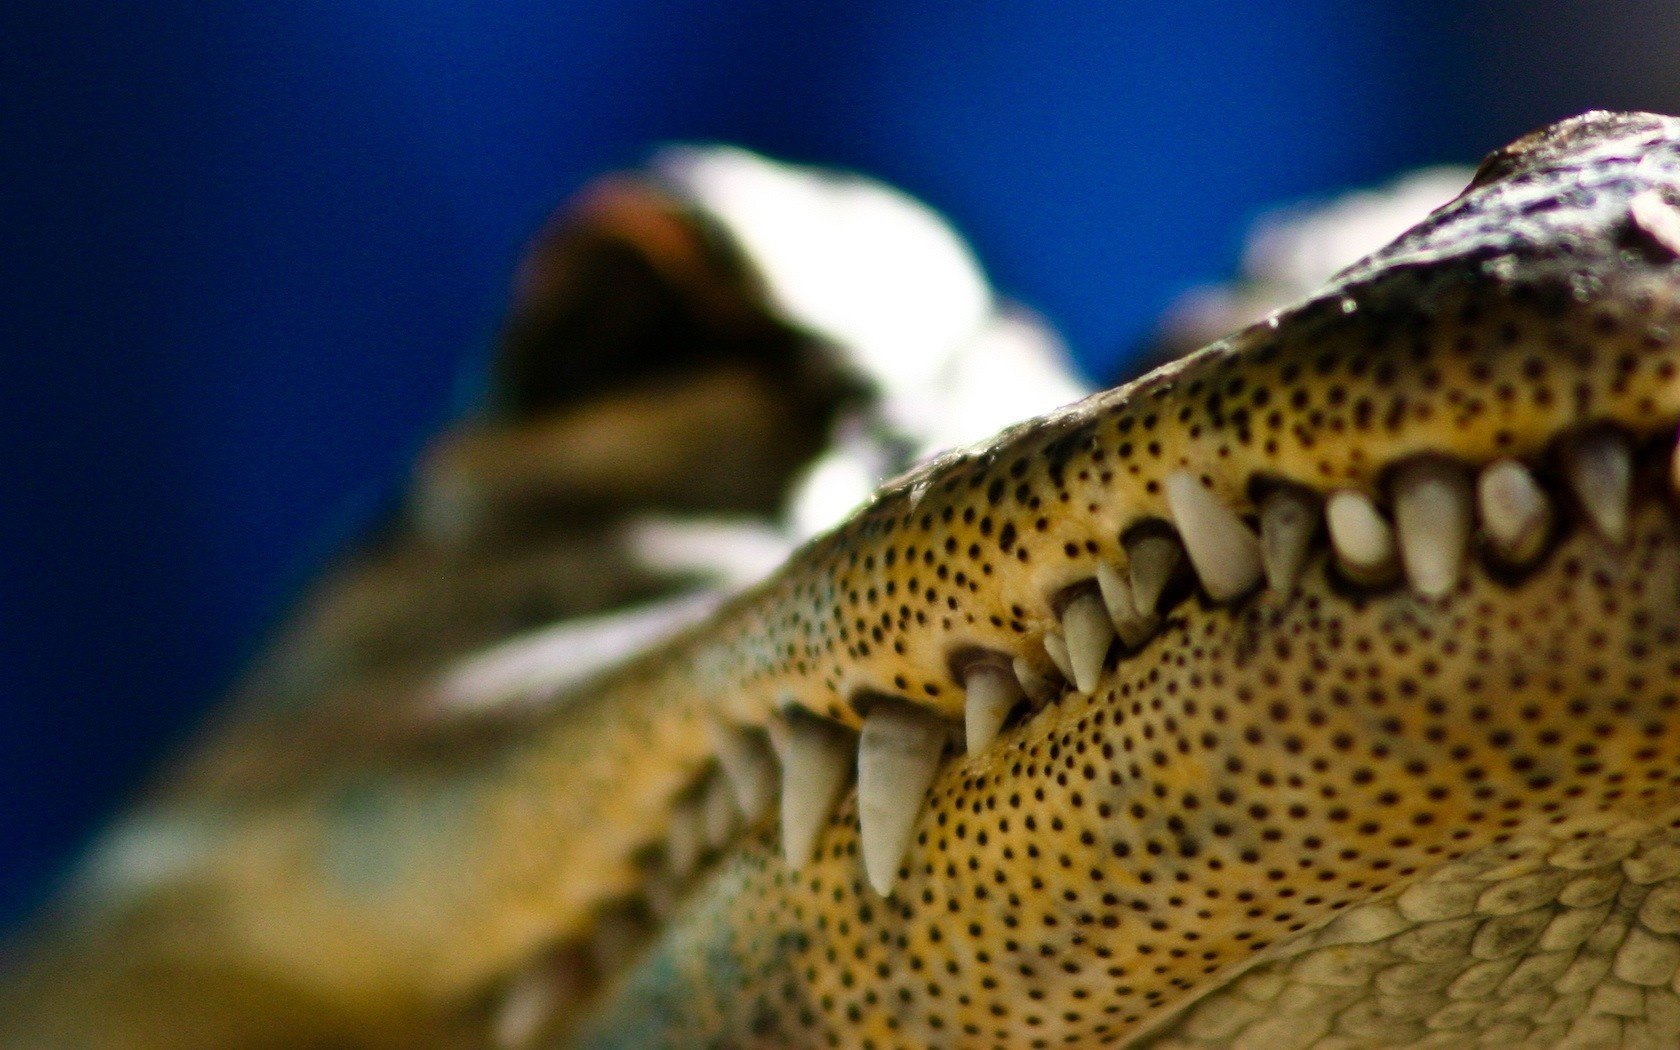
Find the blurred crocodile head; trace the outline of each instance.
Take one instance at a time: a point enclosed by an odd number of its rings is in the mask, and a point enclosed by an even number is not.
[[[190,784],[164,796],[144,819],[201,829],[189,860],[104,920],[172,966],[247,973],[342,1039],[545,1041],[597,1046],[1160,1046],[1673,1045],[1680,1036],[1680,685],[1680,536],[1675,517],[1680,364],[1680,121],[1648,115],[1587,114],[1489,156],[1462,195],[1298,305],[1132,382],[918,467],[697,624],[567,688],[502,683],[521,702],[430,721],[296,761],[299,735],[283,725],[224,736]],[[118,934],[99,932],[47,974],[109,972]]]

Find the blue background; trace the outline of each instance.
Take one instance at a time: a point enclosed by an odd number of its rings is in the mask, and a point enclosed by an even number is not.
[[[1264,205],[1381,178],[1406,165],[1473,158],[1535,125],[1593,106],[1677,108],[1673,0],[1621,3],[1317,0],[1284,6],[1233,2],[892,3],[432,1],[313,3],[6,6],[0,30],[0,479],[0,928],[37,900],[97,820],[134,789],[221,689],[299,580],[398,479],[423,437],[449,415],[479,367],[519,248],[549,209],[597,171],[635,163],[659,140],[730,140],[790,158],[855,166],[903,186],[945,210],[972,238],[1001,288],[1049,314],[1095,378],[1109,377],[1174,292],[1229,270],[1246,220]]]

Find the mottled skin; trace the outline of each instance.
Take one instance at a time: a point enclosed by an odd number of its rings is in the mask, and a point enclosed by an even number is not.
[[[1668,467],[1680,406],[1680,278],[1675,249],[1629,216],[1639,193],[1680,202],[1680,121],[1599,115],[1530,137],[1490,158],[1465,196],[1301,306],[1140,380],[915,472],[702,627],[541,710],[495,724],[425,726],[378,746],[297,764],[284,734],[219,741],[193,782],[154,804],[155,820],[193,823],[204,843],[192,864],[159,886],[84,914],[14,993],[13,1044],[45,1042],[38,1024],[123,1045],[217,1044],[179,1019],[213,1015],[221,1042],[304,1041],[280,1017],[342,1042],[477,1041],[488,1001],[519,967],[555,945],[586,938],[603,913],[638,897],[675,802],[713,767],[707,719],[761,727],[794,706],[854,728],[873,697],[896,696],[960,722],[962,663],[978,650],[1025,657],[1049,673],[1042,643],[1067,589],[1090,580],[1099,561],[1124,567],[1127,531],[1167,517],[1163,477],[1186,467],[1246,516],[1269,485],[1360,489],[1382,499],[1397,463],[1440,455],[1475,469],[1503,456],[1527,460],[1544,479],[1558,439],[1589,426],[1619,426],[1643,449],[1630,539],[1611,545],[1564,505],[1551,551],[1520,573],[1479,554],[1445,600],[1348,584],[1320,550],[1298,587],[1214,605],[1182,581],[1161,632],[1134,652],[1114,653],[1098,687],[1027,711],[985,752],[951,758],[937,778],[893,895],[881,899],[862,880],[852,800],[843,801],[804,870],[788,871],[769,825],[749,832],[698,880],[637,962],[582,989],[553,1034],[592,1045],[1111,1045],[1149,1039],[1228,1042],[1250,1021],[1295,1016],[1258,994],[1191,1028],[1191,1003],[1234,1003],[1238,984],[1338,949],[1336,916],[1356,915],[1354,941],[1386,945],[1421,925],[1387,901],[1458,863],[1511,880],[1489,857],[1545,836],[1626,837],[1631,856],[1657,855],[1680,796],[1680,550]],[[1415,1003],[1339,1045],[1412,1045],[1434,1015]],[[1321,1018],[1379,1003],[1368,973]],[[1469,1012],[1444,1045],[1464,1045],[1502,1020]],[[238,792],[226,769],[293,769]],[[212,973],[240,994],[192,994],[192,976]],[[159,997],[156,1015],[133,1004],[138,986]]]
[[[1281,939],[1516,830],[1615,804],[1643,813],[1675,803],[1678,596],[1672,519],[1654,507],[1644,516],[1643,559],[1577,532],[1521,580],[1478,566],[1446,602],[1348,589],[1318,566],[1287,601],[1268,594],[1226,609],[1187,600],[1144,651],[1124,658],[1091,698],[1071,694],[977,757],[953,762],[937,781],[900,888],[884,903],[862,885],[851,814],[837,814],[817,864],[793,877],[762,850],[737,853],[693,924],[665,934],[661,953],[598,1028],[606,1045],[620,1027],[662,1005],[673,1046],[702,1033],[734,1042],[755,1029],[779,1041],[918,1045],[953,1038],[1005,1045],[1116,1041],[1146,1028]],[[1189,466],[1244,509],[1258,479],[1381,491],[1386,470],[1414,454],[1446,455],[1473,465],[1512,455],[1541,461],[1558,434],[1607,420],[1669,443],[1680,411],[1673,256],[1627,224],[1628,198],[1675,178],[1674,125],[1576,127],[1560,146],[1541,138],[1490,160],[1467,197],[1300,308],[1158,373],[907,480],[778,581],[779,603],[747,609],[735,636],[703,642],[731,672],[730,713],[745,719],[784,691],[839,720],[856,722],[847,699],[870,690],[906,696],[959,717],[949,657],[968,645],[1032,653],[1061,588],[1091,577],[1097,559],[1124,563],[1118,537],[1142,520],[1167,517],[1158,482],[1168,468]]]

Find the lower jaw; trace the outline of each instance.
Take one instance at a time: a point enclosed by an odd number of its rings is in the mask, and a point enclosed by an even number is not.
[[[1680,534],[1664,487],[1644,486],[1625,545],[1612,545],[1581,524],[1567,525],[1550,553],[1520,576],[1478,563],[1445,599],[1348,587],[1320,550],[1293,593],[1261,592],[1231,607],[1183,601],[1141,652],[1110,660],[1091,693],[1068,692],[978,755],[949,762],[936,779],[890,898],[869,888],[860,863],[854,799],[841,804],[802,871],[787,870],[768,831],[755,832],[724,855],[632,964],[602,986],[582,1041],[625,1046],[710,1040],[771,1045],[1094,1045],[1210,1039],[1218,1046],[1319,1003],[1304,1031],[1353,1029],[1357,1045],[1406,1045],[1416,1031],[1463,1034],[1472,999],[1493,1015],[1529,988],[1503,984],[1454,997],[1449,986],[1483,963],[1549,972],[1559,960],[1540,941],[1548,923],[1586,923],[1558,894],[1585,871],[1545,861],[1567,843],[1629,840],[1635,850],[1608,863],[1663,852],[1680,785]],[[1443,922],[1470,938],[1411,993],[1376,978]],[[1607,909],[1598,947],[1613,963],[1585,993],[1611,1000],[1626,981],[1612,967],[1629,929],[1666,937],[1633,921],[1618,941]],[[1430,882],[1478,887],[1464,915],[1417,907]],[[1254,996],[1303,983],[1335,993],[1292,992],[1280,1006]],[[1361,961],[1337,969],[1352,942]]]

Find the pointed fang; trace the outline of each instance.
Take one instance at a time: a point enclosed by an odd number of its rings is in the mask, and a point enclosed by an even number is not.
[[[1477,496],[1479,515],[1489,543],[1495,553],[1505,561],[1519,564],[1531,561],[1541,553],[1550,529],[1552,511],[1546,494],[1526,467],[1515,460],[1505,459],[1488,466],[1478,479]]]
[[[1441,598],[1451,592],[1459,580],[1474,522],[1472,485],[1468,472],[1449,461],[1429,459],[1406,464],[1395,478],[1394,495],[1395,522],[1402,561],[1413,588],[1428,598]]]
[[[1023,697],[1022,689],[1012,670],[991,662],[982,662],[974,665],[966,674],[965,723],[966,752],[971,756],[985,749],[998,735],[1009,713]]]
[[[1057,684],[1042,674],[1026,659],[1018,656],[1012,661],[1012,667],[1023,690],[1028,697],[1039,703],[1047,703],[1055,700],[1060,691]]]
[[[1326,506],[1326,519],[1333,548],[1345,575],[1356,583],[1373,585],[1387,582],[1395,573],[1397,566],[1397,550],[1392,528],[1366,495],[1350,490],[1341,490],[1332,496]]]
[[[1130,580],[1134,599],[1140,613],[1150,617],[1157,612],[1161,596],[1177,568],[1184,552],[1176,536],[1153,531],[1123,542],[1128,554]]]
[[[1290,592],[1299,581],[1311,550],[1312,542],[1318,531],[1321,512],[1316,497],[1303,489],[1282,486],[1268,494],[1262,501],[1260,512],[1261,538],[1261,554],[1269,587],[1280,593]]]
[[[1068,646],[1061,635],[1053,633],[1046,633],[1043,638],[1043,643],[1047,655],[1066,681],[1074,682],[1074,675]]]
[[[1618,432],[1603,430],[1578,436],[1565,444],[1562,457],[1565,476],[1596,529],[1614,544],[1624,542],[1627,533],[1632,476],[1632,455],[1627,440]]]
[[[866,875],[872,887],[882,896],[890,894],[898,874],[898,868],[912,840],[915,823],[949,737],[950,727],[938,717],[905,703],[881,702],[864,719],[858,754],[858,803],[861,849]]]
[[[1189,471],[1178,470],[1166,478],[1166,495],[1171,512],[1191,562],[1206,592],[1214,601],[1229,601],[1247,592],[1259,582],[1263,573],[1260,545],[1256,536],[1231,508]]]
[[[767,812],[774,801],[777,784],[777,770],[774,756],[762,730],[728,727],[714,722],[709,727],[713,749],[735,795],[736,801],[748,822],[755,822]]]
[[[1098,563],[1096,570],[1096,577],[1101,595],[1115,629],[1125,646],[1130,649],[1139,648],[1152,637],[1158,625],[1158,616],[1145,616],[1138,611],[1129,578],[1107,563]]]
[[[856,739],[846,728],[798,710],[790,712],[785,723],[778,724],[781,731],[774,736],[783,769],[780,821],[784,857],[789,867],[798,870],[813,858],[817,837],[831,816],[853,767]]]
[[[1079,691],[1089,694],[1094,691],[1100,679],[1109,648],[1117,635],[1099,594],[1087,590],[1076,596],[1063,611],[1062,620],[1065,644],[1074,683]]]

